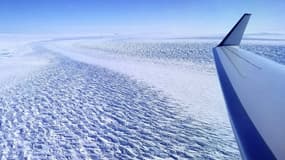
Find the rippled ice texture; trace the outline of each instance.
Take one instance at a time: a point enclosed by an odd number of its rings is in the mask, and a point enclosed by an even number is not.
[[[230,159],[239,157],[237,152],[232,149],[234,142],[222,140],[217,131],[209,125],[187,117],[182,117],[174,111],[178,105],[158,92],[123,75],[118,74],[106,69],[69,60],[61,59],[55,64],[46,68],[17,86],[11,88],[1,95],[0,103],[1,125],[0,139],[1,143],[1,157],[12,159],[26,158],[44,159],[48,158],[63,159],[99,159],[103,158],[114,159],[131,159],[135,158],[144,159],[162,158],[185,159],[197,158],[204,159]]]
[[[207,120],[207,116],[202,119],[198,119],[193,116],[181,113],[180,108],[185,108],[184,104],[171,97],[167,96],[164,91],[129,76],[104,67],[72,60],[54,51],[43,49],[40,42],[28,55],[34,58],[38,56],[40,60],[46,59],[44,66],[28,74],[17,83],[5,88],[1,86],[0,105],[0,158],[6,159],[131,159],[240,159],[239,152],[229,124],[223,124],[219,127],[212,121]],[[187,42],[134,42],[124,42],[112,41],[103,41],[99,43],[87,42],[74,44],[80,49],[87,48],[94,50],[106,51],[113,54],[142,57],[154,60],[176,60],[183,64],[190,62],[205,69],[210,73],[215,72],[211,52],[211,48],[216,44],[212,42],[187,44]],[[285,47],[267,46],[261,49],[259,45],[245,45],[246,48],[277,60],[283,55],[279,52]],[[275,56],[269,56],[269,54],[262,54],[277,49]],[[205,100],[214,98],[208,95],[202,95]],[[210,108],[212,104],[208,104]]]

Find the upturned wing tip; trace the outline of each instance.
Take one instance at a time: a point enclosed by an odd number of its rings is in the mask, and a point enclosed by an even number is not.
[[[224,46],[239,46],[241,41],[245,30],[251,15],[250,13],[245,13],[235,25],[226,36],[222,41],[217,47]]]

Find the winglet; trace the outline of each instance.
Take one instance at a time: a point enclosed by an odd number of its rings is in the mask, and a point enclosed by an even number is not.
[[[218,46],[227,46],[236,45],[240,45],[241,40],[243,36],[244,32],[250,18],[251,14],[245,13],[241,18],[231,30]]]

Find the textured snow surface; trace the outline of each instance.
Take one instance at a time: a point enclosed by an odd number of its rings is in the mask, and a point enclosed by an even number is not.
[[[120,158],[125,159],[138,158],[142,159],[165,158],[195,158],[208,159],[212,158],[219,159],[238,158],[236,147],[231,136],[226,140],[222,132],[205,123],[184,116],[180,116],[176,109],[179,105],[159,92],[125,76],[106,69],[73,61],[62,59],[58,63],[48,67],[16,86],[8,89],[5,94],[1,94],[1,131],[0,136],[2,157],[15,159],[27,157],[39,159],[51,158],[60,159],[84,159],[88,158],[95,159],[107,158],[112,159]]]
[[[157,56],[145,58],[144,52],[151,52],[152,49],[155,55],[160,45],[155,48],[148,48],[148,43],[144,44],[147,51],[142,50],[138,47],[132,45],[128,48],[134,48],[133,50],[132,56],[127,53],[121,53],[108,52],[88,47],[82,47],[82,43],[85,45],[89,44],[101,45],[102,41],[97,42],[91,41],[74,40],[70,41],[63,41],[50,43],[45,47],[74,60],[107,68],[117,72],[125,74],[137,80],[145,82],[149,85],[154,87],[162,91],[169,96],[179,101],[180,104],[186,104],[182,108],[176,109],[183,114],[190,115],[207,122],[212,121],[212,124],[218,127],[229,127],[228,119],[226,113],[224,102],[219,86],[214,68],[213,63],[208,63],[212,56],[196,56],[200,54],[194,52],[197,45],[196,43],[188,45],[185,50],[192,50],[193,54],[189,53],[189,56],[195,56],[189,61],[180,61],[180,53],[173,52],[173,56],[166,58],[162,56],[157,60]],[[202,47],[203,43],[199,45],[202,51],[209,47],[207,43],[204,48]],[[128,49],[119,48],[119,49],[128,51]],[[112,44],[108,47],[114,47]],[[161,50],[165,50],[164,46]],[[189,47],[193,45],[193,48]],[[207,52],[211,52],[210,49]],[[211,53],[205,53],[209,55]],[[172,43],[170,43],[171,48]]]
[[[4,87],[9,87],[7,86],[12,85],[18,81],[19,81],[27,75],[35,71],[39,70],[50,63],[51,59],[45,56],[46,55],[41,55],[34,52],[31,45],[27,45],[23,42],[19,42],[13,45],[7,43],[14,43],[15,40],[11,42],[1,43],[5,40],[0,39],[0,85],[1,85],[0,89]]]
[[[240,159],[239,152],[227,117],[225,108],[215,71],[211,51],[214,42],[194,42],[189,45],[187,40],[149,40],[137,41],[121,39],[96,39],[66,40],[62,39],[55,41],[48,41],[23,45],[18,48],[1,45],[0,64],[1,73],[8,73],[0,78],[0,159]],[[246,45],[247,49],[255,51],[259,54],[278,60],[285,47],[269,45],[262,49],[259,45]],[[265,54],[267,50],[274,51],[274,56]]]

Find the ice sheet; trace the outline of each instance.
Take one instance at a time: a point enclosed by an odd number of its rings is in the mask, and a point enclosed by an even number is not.
[[[151,86],[163,91],[168,95],[179,101],[181,103],[185,104],[186,108],[180,108],[181,113],[188,115],[189,114],[203,120],[217,122],[219,125],[224,123],[228,126],[228,121],[223,99],[215,72],[201,71],[201,67],[190,62],[186,63],[179,63],[172,61],[160,61],[152,60],[141,57],[138,58],[125,55],[118,55],[98,50],[79,48],[76,47],[75,43],[80,43],[80,41],[65,41],[50,43],[45,46],[50,49],[60,53],[72,59],[86,63],[108,68],[115,71],[128,75],[133,78],[147,83]],[[209,67],[205,66],[206,70]]]
[[[16,49],[13,45],[11,55],[3,52],[1,59],[0,69],[11,77],[16,76],[18,83],[1,88],[0,102],[2,107],[0,111],[0,125],[1,157],[16,159],[23,158],[86,159],[138,158],[161,159],[170,158],[189,159],[193,158],[204,159],[239,159],[239,153],[227,117],[222,96],[210,55],[198,55],[203,52],[190,54],[195,60],[183,60],[172,56],[163,56],[162,54],[167,47],[162,49],[161,56],[148,56],[132,54],[116,53],[94,49],[91,45],[96,41],[105,44],[106,39],[82,39],[75,40],[58,39],[46,41],[27,43]],[[2,79],[6,82],[11,84],[6,77]]]

